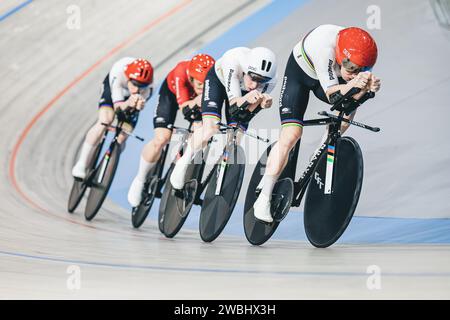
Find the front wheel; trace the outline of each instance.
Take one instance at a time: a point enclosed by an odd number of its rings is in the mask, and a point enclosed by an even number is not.
[[[141,203],[137,207],[133,208],[132,213],[132,224],[134,228],[139,228],[144,222],[148,215],[154,201],[159,181],[158,175],[153,175],[149,180],[144,187]]]
[[[87,188],[87,181],[89,178],[84,180],[82,179],[74,178],[74,180],[70,194],[68,202],[68,212],[73,213],[80,203]],[[88,178],[92,171],[95,166],[97,161],[103,144],[103,139],[102,142],[98,144],[94,150],[91,157],[88,162]]]
[[[200,217],[199,227],[201,239],[206,242],[214,241],[218,237],[225,227],[230,218],[238,198],[242,184],[245,168],[245,153],[241,146],[230,146],[215,166],[213,174],[208,184],[202,206]],[[221,179],[221,184],[218,188],[218,183]]]
[[[344,232],[349,224],[352,218],[358,202],[362,186],[363,176],[363,157],[358,143],[350,137],[342,137],[337,140],[334,159],[330,154],[328,157],[324,156],[319,162],[316,170],[308,186],[305,199],[304,218],[305,229],[307,237],[311,244],[316,247],[323,248],[330,246],[338,240]],[[326,194],[324,185],[327,163],[333,164],[332,185],[332,193]]]
[[[254,245],[261,245],[271,238],[278,227],[280,222],[286,217],[290,209],[294,194],[294,187],[293,182],[295,171],[298,150],[296,148],[291,151],[289,155],[288,164],[283,171],[274,187],[272,194],[271,207],[271,212],[274,221],[271,223],[265,223],[255,218],[253,206],[259,195],[259,185],[265,173],[268,156],[275,143],[272,143],[262,155],[255,168],[250,181],[246,197],[244,209],[244,229],[247,240]]]
[[[167,238],[173,238],[179,231],[187,218],[196,196],[198,184],[197,179],[199,178],[197,173],[202,164],[191,164],[188,168],[185,177],[186,182],[183,190],[175,190],[170,183],[170,176],[173,171],[174,164],[172,164],[171,170],[167,176],[167,179],[161,199],[159,210],[159,229]]]
[[[114,143],[112,147],[105,153],[102,160],[95,170],[96,171],[90,182],[90,189],[85,210],[85,218],[90,221],[94,218],[101,207],[106,197],[112,183],[118,164],[120,156],[120,145]]]
[[[261,245],[266,242],[270,238],[277,228],[280,222],[275,221],[271,224],[267,224],[255,218],[254,213],[253,206],[258,196],[257,189],[265,172],[267,159],[271,149],[275,143],[272,143],[262,155],[255,168],[250,181],[249,184],[244,207],[244,229],[247,240],[254,245]]]

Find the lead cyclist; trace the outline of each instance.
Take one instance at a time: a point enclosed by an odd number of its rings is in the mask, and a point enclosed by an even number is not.
[[[262,179],[262,187],[260,195],[254,204],[254,212],[255,218],[267,223],[273,222],[270,207],[271,196],[276,183],[287,162],[289,153],[301,137],[303,130],[303,119],[308,103],[310,92],[325,103],[332,104],[354,87],[362,89],[360,93],[353,96],[348,103],[354,106],[362,103],[369,98],[368,91],[377,92],[380,88],[381,81],[372,73],[372,69],[377,59],[377,46],[375,41],[368,32],[356,27],[345,28],[340,26],[327,24],[319,26],[308,33],[303,38],[294,48],[287,63],[281,91],[279,109],[282,127],[279,139],[272,149],[268,157],[266,171]],[[348,128],[349,124],[343,123],[341,129],[342,134]],[[352,112],[346,119],[353,119],[356,112]],[[321,144],[325,141],[328,133],[324,133]]]

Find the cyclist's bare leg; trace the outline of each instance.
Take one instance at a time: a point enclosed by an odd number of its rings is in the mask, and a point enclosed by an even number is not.
[[[274,176],[279,176],[283,170],[287,162],[289,153],[294,146],[301,137],[303,129],[299,126],[288,126],[281,129],[280,137],[278,141],[274,146],[271,151],[268,157],[266,171],[265,175]]]
[[[258,219],[269,223],[273,221],[270,210],[270,201],[274,187],[279,177],[287,163],[289,155],[289,153],[301,137],[302,133],[302,126],[286,126],[281,129],[280,137],[278,141],[272,149],[268,157],[266,171],[262,179],[262,187],[260,195],[254,204],[254,216]]]
[[[159,159],[161,155],[163,149],[170,141],[172,135],[172,131],[166,128],[155,128],[154,133],[155,135],[153,139],[144,146],[142,153],[142,158],[146,161],[150,163],[156,163]]]
[[[90,128],[81,147],[80,154],[79,158],[72,171],[72,175],[79,178],[85,178],[87,168],[87,164],[92,152],[99,142],[106,129],[108,129],[101,123],[110,124],[113,122],[115,116],[114,111],[111,107],[103,107],[99,109],[98,118],[97,122]]]
[[[202,126],[196,129],[188,141],[188,144],[184,154],[177,162],[170,179],[172,186],[176,189],[181,189],[184,184],[184,180],[187,168],[190,163],[197,153],[203,149],[207,144],[210,139],[214,134],[218,132],[219,127],[217,124],[217,118],[203,118],[202,122],[203,122]]]
[[[102,123],[108,124],[112,124],[114,120],[115,115],[114,110],[110,107],[100,107],[98,114],[98,120],[94,125],[88,132],[86,136],[85,142],[92,146],[96,146],[99,142],[102,136],[107,129]]]
[[[195,154],[201,150],[205,147],[212,136],[218,132],[219,126],[215,123],[217,123],[217,119],[208,118],[204,118],[201,126],[194,130],[193,134],[188,141],[188,145],[184,154],[179,160],[182,163],[189,163],[194,158]]]
[[[138,206],[141,201],[142,195],[142,190],[144,186],[148,172],[152,170],[161,156],[162,151],[165,146],[169,143],[172,135],[172,131],[166,128],[155,128],[154,132],[155,134],[154,138],[144,146],[141,154],[138,172],[133,181],[129,189],[128,196],[128,200],[131,206],[134,207]]]

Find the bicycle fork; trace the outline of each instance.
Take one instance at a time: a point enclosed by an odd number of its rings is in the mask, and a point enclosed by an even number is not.
[[[220,195],[224,176],[226,170],[229,153],[226,147],[223,154],[221,163],[219,165],[218,169],[218,173],[217,186],[216,184],[215,194],[216,196]]]
[[[111,153],[111,149],[108,149],[105,155],[105,159],[102,163],[102,165],[100,169],[100,173],[97,180],[97,183],[100,184],[102,183],[106,170],[107,167],[110,159]]]
[[[122,147],[115,141],[107,151],[106,150],[104,161],[102,161],[102,165],[100,169],[100,172],[98,176],[97,183],[100,184],[101,184],[105,175],[111,156],[112,153],[114,149],[115,148],[120,147],[118,148]]]

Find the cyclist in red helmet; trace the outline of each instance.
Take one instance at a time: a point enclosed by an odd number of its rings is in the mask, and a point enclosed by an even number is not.
[[[72,170],[73,177],[84,179],[86,175],[86,167],[91,152],[98,143],[106,129],[102,123],[110,124],[114,121],[115,115],[115,111],[119,109],[125,110],[129,108],[143,109],[146,101],[149,99],[152,93],[153,73],[153,68],[150,62],[144,59],[138,59],[129,57],[125,57],[115,63],[106,77],[103,82],[103,88],[100,100],[98,106],[99,111],[98,116],[98,120],[88,132],[81,148],[79,158]],[[128,130],[130,131],[136,126],[137,116],[129,122]],[[123,151],[126,135],[121,135],[118,141],[122,146]]]
[[[279,139],[272,149],[269,155],[265,174],[262,180],[261,192],[254,205],[254,213],[256,218],[269,223],[273,221],[270,211],[270,201],[274,186],[286,164],[289,152],[301,137],[303,126],[302,122],[308,104],[310,92],[322,101],[331,104],[354,87],[362,89],[360,93],[353,96],[351,103],[358,104],[358,100],[365,101],[368,91],[377,92],[380,88],[380,80],[371,71],[377,60],[377,46],[370,34],[359,28],[354,27],[346,28],[334,25],[321,25],[308,33],[294,48],[287,63],[283,80],[279,109],[282,128]],[[340,131],[343,132],[348,128],[348,124],[344,123]],[[352,119],[356,113],[354,112],[346,118]],[[327,134],[322,137],[321,145],[325,141]]]
[[[130,187],[128,195],[128,201],[132,207],[138,206],[141,200],[141,194],[145,181],[147,173],[152,169],[158,160],[165,145],[170,141],[172,134],[172,129],[176,116],[178,110],[181,110],[186,120],[193,121],[193,129],[200,127],[202,121],[200,108],[203,90],[204,81],[209,70],[214,65],[215,61],[210,55],[204,54],[197,54],[191,60],[181,62],[170,72],[160,88],[158,102],[153,120],[154,128],[154,138],[144,146],[141,156],[138,172]]]

